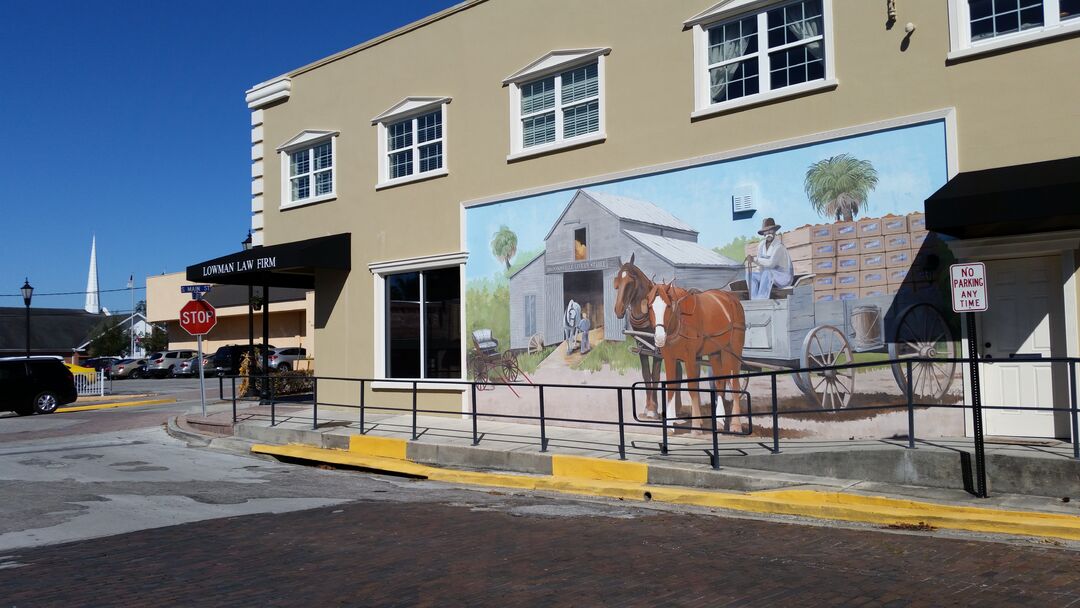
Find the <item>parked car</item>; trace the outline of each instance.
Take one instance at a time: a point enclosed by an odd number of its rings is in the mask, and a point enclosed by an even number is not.
[[[213,358],[215,367],[219,376],[234,375],[239,375],[241,363],[244,354],[249,349],[248,345],[234,345],[221,346],[216,352]],[[257,343],[254,348],[254,355],[258,364],[261,364],[262,352],[263,345]],[[271,354],[275,349],[273,345],[267,345]]]
[[[277,348],[272,350],[269,357],[269,368],[282,371],[291,371],[295,366],[294,362],[307,357],[306,349],[298,347],[287,347],[283,348]]]
[[[195,351],[191,350],[176,350],[157,353],[158,357],[154,357],[148,358],[148,362],[146,370],[146,374],[151,377],[161,378],[174,376],[176,370],[181,362],[185,360],[190,359],[196,355]]]
[[[81,365],[84,367],[91,368],[97,371],[105,371],[108,376],[112,366],[122,360],[122,357],[107,356],[102,357],[96,357],[85,360]]]
[[[140,359],[128,358],[120,361],[112,365],[110,376],[114,379],[121,379],[125,378],[136,379],[146,376],[147,359]]]
[[[51,414],[60,406],[75,402],[77,398],[74,376],[61,360],[50,357],[14,357],[0,359],[0,410],[13,411],[20,415],[28,415],[36,413]]]
[[[189,359],[185,359],[181,360],[174,370],[174,375],[178,377],[183,377],[198,376],[200,363],[198,355]],[[213,357],[209,355],[203,355],[204,375],[209,374],[212,367],[209,362]]]

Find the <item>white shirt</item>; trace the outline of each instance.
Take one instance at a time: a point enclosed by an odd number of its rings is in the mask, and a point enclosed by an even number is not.
[[[763,269],[773,269],[785,273],[789,277],[793,277],[793,265],[788,252],[782,243],[780,238],[778,237],[773,239],[771,247],[766,239],[760,242],[759,249],[759,253],[756,260],[758,265]]]

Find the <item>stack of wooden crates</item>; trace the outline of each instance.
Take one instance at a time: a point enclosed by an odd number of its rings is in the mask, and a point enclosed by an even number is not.
[[[903,287],[914,286],[908,275],[928,235],[923,213],[912,213],[907,215],[860,219],[856,221],[802,226],[779,234],[791,257],[796,275],[814,274],[814,301],[850,300],[862,297],[894,294]],[[758,255],[759,241],[747,245],[747,255]]]

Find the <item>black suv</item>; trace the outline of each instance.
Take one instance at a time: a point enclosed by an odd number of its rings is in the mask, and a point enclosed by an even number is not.
[[[36,413],[45,414],[53,413],[59,406],[74,402],[78,399],[73,375],[60,359],[36,357],[37,358],[0,358],[0,410],[13,411],[20,415],[28,415]]]
[[[249,351],[248,345],[227,345],[219,348],[215,353],[213,357],[213,365],[218,376],[224,376],[238,375],[240,372],[240,367],[244,354]],[[257,368],[261,368],[262,362],[263,347],[261,343],[254,346],[254,355]],[[272,345],[268,345],[270,352],[276,348]]]

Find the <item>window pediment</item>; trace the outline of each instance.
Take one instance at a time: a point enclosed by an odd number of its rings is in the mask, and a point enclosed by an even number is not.
[[[286,151],[297,148],[328,137],[333,137],[339,135],[339,131],[309,130],[305,130],[282,144],[275,149],[279,152]]]
[[[416,113],[422,113],[429,110],[433,110],[438,106],[445,103],[450,103],[453,98],[447,97],[430,97],[419,96],[415,97],[406,97],[372,119],[371,122],[373,125],[383,122],[390,122],[407,116]]]
[[[503,80],[503,85],[531,80],[557,72],[569,67],[610,53],[611,47],[597,48],[554,50],[535,60]]]
[[[684,21],[684,27],[687,28],[721,19],[741,11],[748,10],[753,10],[769,4],[776,3],[777,0],[722,0],[703,12],[699,13]]]

